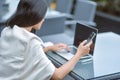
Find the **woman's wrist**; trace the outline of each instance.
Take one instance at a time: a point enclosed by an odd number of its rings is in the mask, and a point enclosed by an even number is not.
[[[52,50],[52,46],[49,46],[44,48],[44,52],[47,52]]]
[[[53,51],[53,46],[48,46],[48,51]]]
[[[78,52],[76,52],[75,56],[79,59],[82,57],[82,53]]]

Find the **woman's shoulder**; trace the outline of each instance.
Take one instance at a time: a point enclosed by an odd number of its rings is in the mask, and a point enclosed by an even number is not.
[[[1,35],[4,34],[9,30],[10,30],[10,27],[6,27],[2,29],[4,30],[1,31]]]
[[[16,34],[16,38],[17,37],[28,42],[32,40],[41,41],[40,37],[39,37],[32,33],[24,29],[17,26],[14,26],[13,30],[14,34],[15,36]]]
[[[13,28],[9,27],[4,28],[1,34],[2,38],[12,38],[16,40],[17,40],[28,43],[32,41],[33,43],[33,41],[37,42],[42,43],[42,40],[40,39],[41,38],[36,35],[26,30],[15,25]]]

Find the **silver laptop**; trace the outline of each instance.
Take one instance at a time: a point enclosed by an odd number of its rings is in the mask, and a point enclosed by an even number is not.
[[[70,52],[66,52],[68,51],[66,50],[65,49],[57,52],[57,54],[64,58],[64,59],[68,60],[72,58],[75,54],[77,50],[78,45],[79,47],[80,42],[81,42],[89,37],[91,33],[94,33],[92,32],[96,33],[96,35],[93,39],[92,42],[93,40],[93,46],[92,44],[91,49],[89,53],[89,54],[82,57],[81,60],[87,61],[92,60],[93,55],[94,51],[95,44],[96,40],[97,32],[98,34],[98,29],[95,28],[84,24],[79,22],[76,24],[76,27],[74,39],[74,43],[71,45],[69,45],[70,49]]]

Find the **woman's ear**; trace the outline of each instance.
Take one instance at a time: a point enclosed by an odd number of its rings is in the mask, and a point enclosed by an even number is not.
[[[40,29],[44,21],[44,19],[41,20],[41,21],[32,27],[33,29],[38,30]]]

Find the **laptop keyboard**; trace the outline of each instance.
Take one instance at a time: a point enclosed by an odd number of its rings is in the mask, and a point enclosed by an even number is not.
[[[69,60],[76,54],[77,50],[78,49],[73,46],[69,46],[70,48],[70,52],[69,52],[65,49],[58,51],[56,53],[65,59]],[[80,58],[81,63],[82,62],[87,62],[92,60],[92,56],[90,55],[86,55]]]
[[[79,60],[84,60],[84,62],[92,60],[92,56],[89,54],[87,55],[86,55],[80,58],[82,59]],[[73,47],[75,46],[70,46],[70,53],[74,55],[75,55],[76,51],[77,53],[77,48]]]

